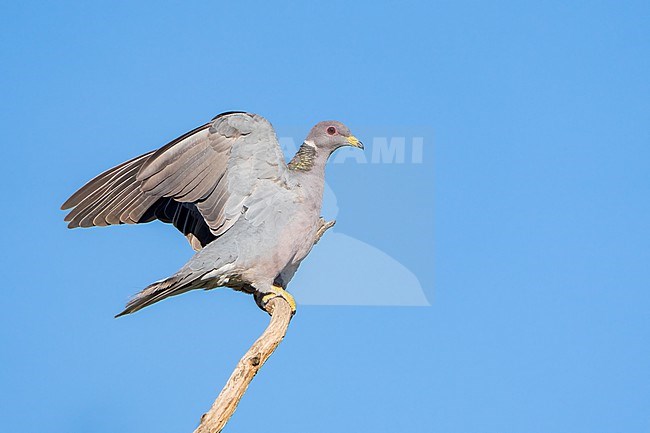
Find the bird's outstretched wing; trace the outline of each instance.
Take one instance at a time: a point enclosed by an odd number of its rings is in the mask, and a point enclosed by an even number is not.
[[[91,180],[74,194],[62,205],[62,209],[73,208],[65,218],[70,228],[143,223],[156,219],[173,224],[185,235],[195,249],[199,249],[225,232],[246,212],[253,217],[263,212],[266,197],[273,195],[273,191],[283,187],[287,167],[273,128],[267,120],[258,115],[240,112],[218,114],[211,122],[194,129],[157,150],[142,155],[108,170]]]

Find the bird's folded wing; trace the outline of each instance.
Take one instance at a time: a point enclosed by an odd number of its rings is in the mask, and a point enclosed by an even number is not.
[[[283,155],[272,127],[262,116],[245,113],[225,113],[214,118],[211,122],[193,130],[155,151],[145,154],[112,168],[90,181],[64,203],[63,209],[73,208],[66,218],[70,228],[142,223],[156,219],[172,223],[186,235],[195,249],[200,248],[229,229],[242,214],[246,201],[262,182],[268,190],[269,181],[281,188],[286,168]]]

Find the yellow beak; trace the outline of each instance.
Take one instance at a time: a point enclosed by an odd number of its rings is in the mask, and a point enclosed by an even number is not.
[[[349,136],[348,138],[347,136],[347,140],[350,145],[361,149],[364,149],[364,147],[363,143],[353,136]]]

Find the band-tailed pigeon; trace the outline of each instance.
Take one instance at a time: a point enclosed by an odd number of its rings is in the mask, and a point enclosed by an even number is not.
[[[295,313],[295,301],[285,289],[302,261],[313,247],[322,221],[320,217],[326,161],[333,151],[342,146],[364,147],[345,125],[336,121],[324,121],[315,125],[291,161],[286,164],[272,125],[262,116],[243,112],[227,112],[217,116],[207,123],[183,135],[157,150],[142,155],[108,170],[90,181],[75,193],[62,205],[62,209],[73,208],[65,218],[69,228],[144,223],[157,219],[172,224],[186,236],[197,253],[175,275],[150,285],[135,296],[118,316],[131,313],[166,298],[195,289],[211,289],[224,286],[254,294],[258,305],[263,308],[270,299],[277,296],[285,297]]]

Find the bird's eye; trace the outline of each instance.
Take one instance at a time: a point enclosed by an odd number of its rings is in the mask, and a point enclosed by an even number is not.
[[[327,134],[332,135],[334,135],[337,131],[335,127],[333,126],[331,126],[327,128]]]

